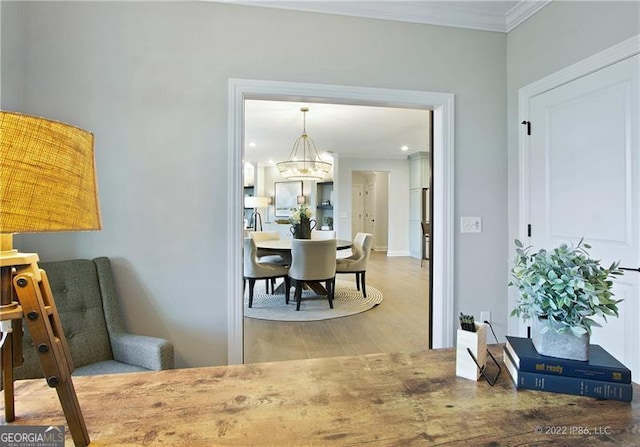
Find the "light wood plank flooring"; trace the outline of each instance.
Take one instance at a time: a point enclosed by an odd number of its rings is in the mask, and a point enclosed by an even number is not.
[[[421,267],[419,259],[408,257],[387,257],[385,252],[372,252],[367,271],[367,284],[380,290],[383,294],[383,302],[373,309],[353,316],[313,322],[283,322],[244,318],[244,349],[245,363],[251,363],[385,352],[409,352],[428,349],[428,260]],[[355,281],[355,275],[338,275],[339,280]]]

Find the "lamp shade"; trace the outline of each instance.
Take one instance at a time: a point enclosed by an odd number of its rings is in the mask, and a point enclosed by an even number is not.
[[[0,111],[0,233],[46,232],[101,229],[101,224],[96,184],[94,156],[93,134],[68,124],[13,112]]]
[[[269,197],[253,196],[245,196],[244,201],[244,208],[260,208],[267,207],[271,202]]]
[[[319,180],[324,179],[331,170],[332,164],[321,159],[315,144],[306,132],[306,114],[309,110],[306,106],[300,109],[303,114],[303,131],[301,136],[296,139],[291,152],[287,160],[276,163],[276,166],[282,176],[289,180],[307,180],[312,179]]]

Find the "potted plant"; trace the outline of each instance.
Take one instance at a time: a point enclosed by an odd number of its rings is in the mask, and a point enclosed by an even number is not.
[[[588,360],[588,346],[593,326],[602,327],[591,317],[600,316],[606,321],[607,316],[618,316],[618,303],[623,300],[612,300],[612,277],[623,273],[615,262],[608,269],[600,265],[600,260],[595,260],[590,257],[588,251],[591,247],[581,239],[577,245],[569,247],[565,243],[550,251],[541,249],[535,253],[530,246],[525,248],[519,240],[515,241],[516,253],[512,270],[512,280],[508,285],[517,287],[520,293],[518,303],[510,315],[532,320],[532,340],[539,354],[581,360]]]
[[[311,239],[311,230],[315,228],[316,223],[314,219],[311,219],[312,211],[306,204],[300,204],[299,206],[291,209],[292,213],[289,220],[292,225],[290,230],[294,238],[301,239]]]
[[[322,225],[321,229],[326,230],[332,230],[333,228],[333,217],[329,216],[324,216],[322,219]]]

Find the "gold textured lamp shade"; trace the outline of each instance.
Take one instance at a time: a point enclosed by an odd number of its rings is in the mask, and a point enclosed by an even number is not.
[[[85,230],[97,230],[101,228],[101,223],[96,184],[93,134],[68,124],[13,112],[0,111],[0,233],[47,232]]]

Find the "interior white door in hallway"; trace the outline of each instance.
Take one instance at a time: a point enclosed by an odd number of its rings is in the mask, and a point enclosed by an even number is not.
[[[351,227],[352,240],[358,232],[361,232],[364,226],[364,210],[362,185],[352,185],[352,212]]]
[[[614,261],[620,260],[620,265],[632,269],[640,268],[640,163],[638,98],[639,56],[637,55],[532,97],[529,103],[530,125],[528,169],[529,183],[529,220],[531,232],[528,243],[535,248],[552,248],[562,243],[576,243],[582,238],[593,247],[589,252],[607,267]],[[631,369],[635,381],[640,380],[640,271],[630,270],[615,282],[614,291],[616,298],[625,300],[619,305],[620,318],[609,318],[602,328],[594,328],[592,342],[601,345]]]
[[[365,219],[364,226],[364,231],[373,235],[375,241],[375,225],[376,209],[375,205],[376,201],[375,184],[368,184],[365,186],[364,195],[365,199],[364,214]]]

